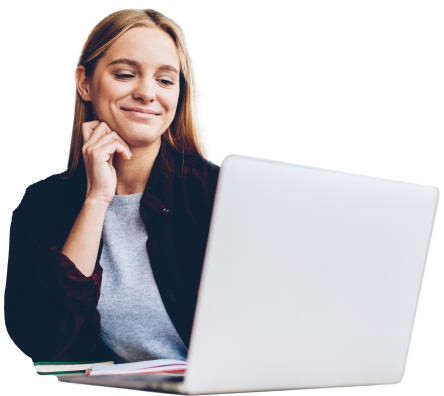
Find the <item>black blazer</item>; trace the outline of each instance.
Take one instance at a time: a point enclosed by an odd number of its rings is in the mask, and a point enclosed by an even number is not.
[[[20,204],[13,212],[10,234],[10,245],[5,300],[5,322],[10,337],[21,350],[35,361],[82,361],[108,359],[107,352],[99,343],[100,329],[100,315],[96,308],[99,300],[102,275],[100,263],[102,244],[101,240],[95,268],[91,277],[85,277],[61,250],[83,205],[86,193],[86,173],[83,158],[73,177],[65,181],[57,174],[29,186]],[[148,234],[147,249],[152,269],[164,306],[184,344],[189,347],[190,337],[219,171],[218,166],[201,157],[178,153],[162,143],[140,202],[140,213]]]

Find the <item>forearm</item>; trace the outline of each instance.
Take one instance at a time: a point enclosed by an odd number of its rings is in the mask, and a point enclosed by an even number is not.
[[[95,267],[100,243],[104,220],[108,204],[101,201],[87,199],[84,204],[81,210],[61,251],[65,255],[74,263],[79,271],[87,277],[91,276]]]

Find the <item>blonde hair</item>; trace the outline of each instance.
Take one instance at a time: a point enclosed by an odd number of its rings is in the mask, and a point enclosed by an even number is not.
[[[104,19],[92,30],[85,44],[77,66],[84,65],[87,76],[92,76],[97,62],[117,39],[131,28],[140,27],[159,28],[171,36],[176,45],[180,62],[180,92],[175,116],[171,124],[162,136],[162,145],[166,144],[172,149],[180,153],[200,156],[206,158],[206,150],[203,144],[198,125],[196,110],[196,92],[193,69],[186,45],[183,31],[173,20],[154,10],[144,10],[128,9],[115,12]],[[75,172],[79,162],[83,163],[82,146],[83,146],[82,123],[93,120],[92,102],[85,102],[76,91],[75,112],[67,171],[61,177],[65,179],[70,178]]]

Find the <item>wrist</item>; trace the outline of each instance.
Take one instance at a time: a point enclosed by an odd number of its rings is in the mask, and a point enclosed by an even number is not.
[[[97,210],[101,210],[101,209],[106,211],[110,203],[110,201],[109,201],[95,197],[86,197],[84,203],[83,207],[93,208]]]

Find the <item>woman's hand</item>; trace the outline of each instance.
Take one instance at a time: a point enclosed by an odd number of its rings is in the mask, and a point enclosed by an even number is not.
[[[83,123],[82,128],[83,141],[84,143],[82,149],[86,170],[87,178],[87,190],[85,200],[90,199],[98,200],[109,204],[114,196],[117,182],[116,172],[113,163],[113,156],[115,152],[120,153],[124,159],[130,160],[132,155],[126,142],[114,131],[112,131],[106,123],[95,120],[90,122]]]

